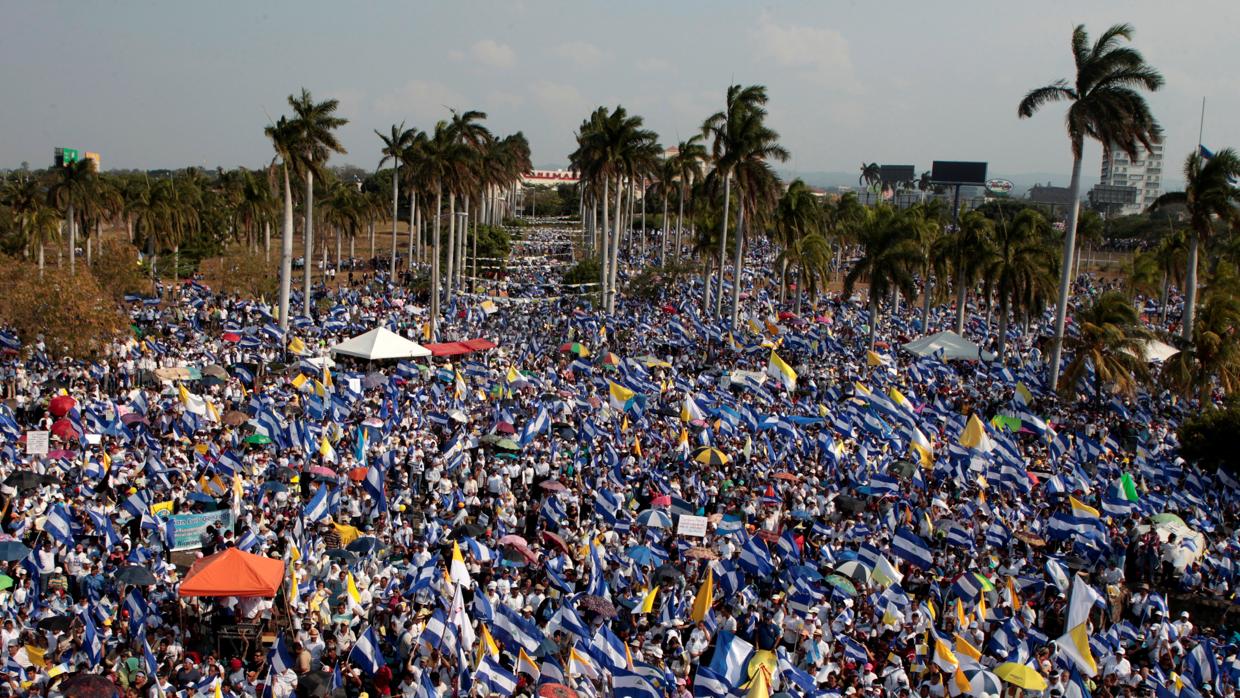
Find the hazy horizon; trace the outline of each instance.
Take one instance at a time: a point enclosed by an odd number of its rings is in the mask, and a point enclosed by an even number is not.
[[[1202,97],[1207,100],[1204,143],[1214,149],[1240,144],[1240,81],[1228,31],[1240,17],[1240,5],[1214,0],[1194,4],[1191,14],[1150,2],[1083,5],[1058,2],[1013,6],[968,2],[942,7],[793,2],[760,9],[738,2],[625,3],[518,2],[411,5],[383,1],[355,7],[313,2],[185,4],[125,1],[99,5],[60,2],[9,4],[10,33],[0,45],[11,99],[6,101],[0,168],[47,167],[56,145],[98,151],[104,168],[259,167],[272,159],[262,126],[287,111],[286,96],[305,86],[319,99],[336,97],[349,123],[338,134],[349,152],[331,162],[374,169],[380,144],[373,131],[401,121],[428,130],[452,108],[487,111],[487,126],[499,136],[521,129],[530,141],[536,165],[562,165],[573,146],[573,131],[595,106],[620,104],[643,117],[667,147],[692,135],[706,116],[719,109],[729,82],[766,84],[770,95],[770,121],[793,156],[781,169],[794,172],[850,172],[866,160],[927,168],[934,159],[986,160],[993,174],[1053,174],[1064,185],[1071,163],[1060,104],[1028,120],[1017,120],[1016,105],[1026,90],[1073,74],[1068,42],[1073,25],[1084,22],[1094,36],[1116,21],[1135,25],[1135,45],[1168,82],[1148,99],[1165,132],[1167,180],[1176,181],[1183,158],[1196,146]],[[1083,172],[1096,175],[1101,148],[1089,145]]]

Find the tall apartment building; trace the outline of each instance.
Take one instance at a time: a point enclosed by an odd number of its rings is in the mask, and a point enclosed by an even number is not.
[[[1134,160],[1120,149],[1113,149],[1108,153],[1104,152],[1101,168],[1101,185],[1130,186],[1137,189],[1136,201],[1132,204],[1123,206],[1119,212],[1123,215],[1127,215],[1139,213],[1149,207],[1162,192],[1163,158],[1163,144],[1156,144],[1152,146],[1152,152],[1148,153],[1142,148],[1138,150],[1138,159]]]

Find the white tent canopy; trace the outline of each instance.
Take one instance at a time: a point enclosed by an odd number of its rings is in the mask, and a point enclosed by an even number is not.
[[[424,347],[384,328],[380,327],[340,343],[332,347],[330,351],[332,355],[345,355],[372,361],[381,360],[414,358],[431,356],[432,352]]]
[[[942,350],[942,356],[944,360],[979,360],[989,361],[993,359],[993,354],[984,351],[976,344],[951,331],[945,331],[930,335],[921,337],[903,345],[904,350],[921,357],[930,357]]]
[[[1180,351],[1176,348],[1166,343],[1156,339],[1150,339],[1145,346],[1145,359],[1149,362],[1164,362]]]

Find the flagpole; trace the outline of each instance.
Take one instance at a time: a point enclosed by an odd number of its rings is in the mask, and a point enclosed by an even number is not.
[[[1203,96],[1202,103],[1199,127],[1199,152],[1203,141],[1204,119],[1205,106],[1207,97]]]

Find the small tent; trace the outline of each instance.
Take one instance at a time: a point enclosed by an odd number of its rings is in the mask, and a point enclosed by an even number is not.
[[[335,345],[330,350],[332,355],[342,355],[360,358],[371,361],[427,357],[431,355],[431,351],[418,344],[381,327]]]
[[[282,560],[263,557],[245,552],[237,548],[229,548],[224,551],[199,559],[193,564],[180,584],[178,595],[182,597],[274,597],[284,578],[285,565]]]
[[[921,337],[903,345],[904,350],[921,357],[932,357],[941,350],[943,360],[977,360],[990,361],[994,358],[992,354],[983,350],[976,344],[951,331],[944,331],[935,334]]]
[[[1177,348],[1154,338],[1145,343],[1145,358],[1147,362],[1164,362],[1180,351]]]

